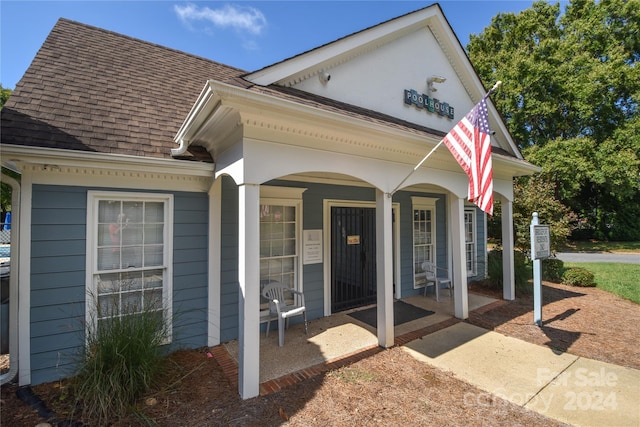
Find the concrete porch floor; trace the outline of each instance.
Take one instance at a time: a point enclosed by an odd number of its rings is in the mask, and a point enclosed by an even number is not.
[[[307,378],[361,359],[382,350],[378,345],[376,329],[349,316],[350,310],[308,322],[308,336],[304,334],[304,329],[301,323],[293,325],[285,331],[285,342],[283,347],[279,347],[277,327],[272,326],[268,338],[262,332],[260,340],[260,374],[261,394],[266,394]],[[438,303],[432,295],[423,296],[419,295],[406,298],[401,300],[424,309],[434,311],[434,314],[395,326],[395,344],[400,345],[455,324],[461,320],[454,318],[453,301],[445,291]],[[233,384],[237,385],[238,341],[234,340],[213,348],[212,352]],[[499,300],[469,293],[469,311],[475,310]]]

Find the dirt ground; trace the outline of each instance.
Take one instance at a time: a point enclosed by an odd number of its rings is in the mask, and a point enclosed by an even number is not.
[[[353,364],[298,383],[272,394],[243,401],[228,381],[214,358],[207,357],[208,348],[171,354],[173,377],[161,388],[153,390],[139,402],[137,409],[140,415],[113,422],[115,426],[159,425],[164,426],[324,426],[469,425],[550,426],[562,424],[497,398],[487,397],[486,393],[435,368],[417,361],[398,347],[383,351]],[[573,354],[640,369],[640,350],[637,344],[639,336],[640,306],[594,288],[576,288],[546,283],[543,289],[543,327],[533,326],[532,297],[526,295],[484,313],[472,313],[468,322],[511,336]],[[15,397],[16,386],[2,386],[0,408],[2,426],[33,426],[43,421],[34,410]],[[34,387],[34,391],[60,419],[70,414],[72,405],[65,393],[65,382],[55,382]],[[73,414],[73,420],[90,424],[90,420],[83,420]],[[492,294],[487,290],[473,287],[472,291]]]

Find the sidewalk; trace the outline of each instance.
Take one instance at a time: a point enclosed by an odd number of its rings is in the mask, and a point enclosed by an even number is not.
[[[467,323],[462,322],[405,344],[403,348],[417,359],[451,372],[457,377],[474,385],[487,393],[466,396],[470,405],[499,405],[492,397],[497,396],[560,421],[579,426],[640,426],[640,370],[618,366],[565,353],[554,353],[551,349],[499,334]]]

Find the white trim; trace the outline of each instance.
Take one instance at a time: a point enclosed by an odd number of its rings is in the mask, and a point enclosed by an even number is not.
[[[20,308],[19,303],[21,294],[19,288],[20,281],[19,278],[20,271],[19,267],[20,261],[19,251],[20,245],[20,219],[21,187],[19,182],[10,176],[2,174],[2,181],[12,187],[11,201],[13,220],[11,226],[10,246],[11,254],[11,263],[13,267],[10,271],[9,288],[9,370],[0,376],[0,384],[4,384],[12,380],[18,372],[19,362],[19,335],[20,331],[19,314]]]
[[[254,83],[260,85],[278,84],[288,86],[317,74],[324,69],[328,69],[359,55],[374,49],[418,28],[424,27],[435,20],[444,20],[438,5],[433,5],[412,13],[404,15],[347,36],[338,40],[286,60],[248,74],[245,78]],[[451,36],[452,32],[448,30],[447,35]]]
[[[20,328],[18,342],[18,356],[19,360],[18,373],[18,382],[20,386],[31,384],[31,338],[30,334],[31,288],[31,232],[32,210],[32,174],[23,174],[21,177],[21,189],[20,216],[19,220],[21,228],[18,260],[19,258],[18,272],[20,280],[19,285],[19,294],[18,323]]]
[[[148,171],[137,169],[138,166],[132,164],[130,169],[111,169],[103,167],[67,166],[61,166],[54,164],[22,164],[22,174],[31,173],[33,184],[58,185],[65,185],[76,186],[80,183],[85,186],[104,187],[130,189],[158,190],[169,191],[185,191],[206,192],[213,181],[213,172],[207,176],[182,174],[178,175],[170,173],[170,170],[164,170]]]
[[[209,194],[209,214],[208,223],[209,229],[208,250],[208,324],[207,328],[208,332],[207,342],[210,347],[220,344],[221,338],[220,332],[221,320],[221,255],[222,227],[221,222],[222,200],[222,179],[217,179],[212,184]]]
[[[87,194],[86,245],[85,282],[86,289],[85,302],[85,320],[87,325],[91,325],[95,317],[95,303],[92,297],[98,294],[94,284],[94,273],[97,269],[97,253],[96,249],[97,229],[95,221],[98,214],[98,201],[109,199],[119,201],[151,201],[164,203],[164,247],[163,260],[166,277],[163,281],[163,300],[164,310],[168,327],[168,335],[163,343],[167,344],[172,341],[173,325],[173,246],[174,198],[173,194],[144,193],[112,191],[102,191],[89,190]]]
[[[331,316],[331,219],[331,207],[355,207],[376,208],[376,201],[345,200],[341,199],[323,199],[323,253],[324,261],[323,265],[324,289],[323,295],[324,303],[324,316]],[[393,211],[392,215],[396,217],[395,227],[393,231],[395,235],[393,242],[396,246],[394,249],[395,254],[393,269],[395,272],[394,281],[396,285],[396,291],[395,298],[401,298],[400,248],[400,204],[393,201],[392,206]]]
[[[107,169],[127,171],[132,170],[140,172],[159,172],[197,176],[211,176],[216,164],[182,160],[96,152],[66,150],[62,149],[12,145],[4,144],[2,148],[3,162],[12,161],[19,166],[23,163],[42,165],[53,167],[74,167],[94,169]]]
[[[265,185],[260,185],[260,199],[274,199],[297,200],[302,200],[302,195],[308,188],[294,187],[271,186]]]

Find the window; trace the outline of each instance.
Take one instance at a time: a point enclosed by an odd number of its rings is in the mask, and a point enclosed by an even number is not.
[[[274,281],[279,282],[291,288],[300,290],[299,271],[300,258],[299,251],[299,242],[301,219],[302,192],[306,189],[262,186],[261,191],[260,218],[260,276],[261,288]],[[268,301],[261,298],[260,309],[262,313],[268,312]]]
[[[260,270],[261,280],[266,282],[277,281],[292,288],[296,288],[296,279],[298,255],[297,250],[297,233],[296,206],[291,206],[276,204],[262,204],[260,216]]]
[[[171,288],[170,267],[172,263],[172,224],[173,196],[136,193],[89,192],[87,216],[87,271],[89,287],[89,297],[87,301],[87,317],[90,322],[155,311],[160,315],[164,315],[169,327],[171,319]]]
[[[414,271],[414,288],[422,287],[425,283],[425,278],[422,264],[427,261],[436,262],[435,255],[435,204],[437,199],[420,197],[412,197],[413,209],[413,249]]]
[[[471,209],[465,209],[464,216],[465,238],[466,267],[468,276],[476,276],[477,259],[476,242],[475,223],[476,213],[475,208]]]

